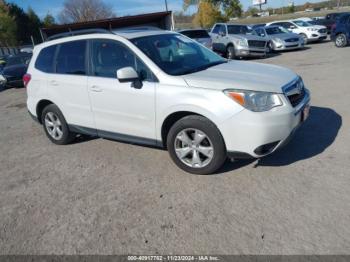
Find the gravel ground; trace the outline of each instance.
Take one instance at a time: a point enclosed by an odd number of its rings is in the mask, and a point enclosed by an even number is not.
[[[27,112],[25,103],[26,95],[24,89],[7,89],[0,94],[0,254],[223,254],[350,254],[350,132],[350,48],[338,49],[329,42],[309,45],[307,50],[285,53],[257,61],[289,67],[301,75],[312,94],[312,107],[310,117],[288,146],[275,154],[260,160],[250,161],[228,162],[218,175],[198,176],[182,172],[171,161],[166,151],[101,139],[83,139],[74,144],[66,146],[54,146],[45,136],[41,126],[32,121]]]

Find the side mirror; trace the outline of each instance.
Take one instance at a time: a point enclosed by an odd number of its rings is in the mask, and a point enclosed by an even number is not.
[[[117,78],[121,83],[132,82],[132,87],[138,89],[142,88],[142,82],[138,74],[133,67],[125,67],[118,70],[117,71]]]

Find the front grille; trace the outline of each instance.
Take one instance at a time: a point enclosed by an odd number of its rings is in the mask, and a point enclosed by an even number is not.
[[[248,43],[249,47],[264,48],[266,45],[266,41],[250,40],[248,40]]]
[[[306,94],[304,85],[301,79],[299,79],[289,86],[284,91],[288,99],[293,107],[295,107],[300,104],[300,102],[304,99],[305,95]]]
[[[321,29],[317,31],[320,33],[326,33],[327,31],[327,29]]]
[[[297,38],[289,38],[291,39],[286,39],[285,42],[297,42],[300,40]]]

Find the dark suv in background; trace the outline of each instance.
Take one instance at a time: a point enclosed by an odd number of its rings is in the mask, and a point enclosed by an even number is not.
[[[339,12],[335,13],[330,13],[326,15],[324,19],[320,19],[312,21],[309,23],[316,25],[321,25],[326,26],[328,35],[329,34],[331,34],[332,27],[335,25],[337,18],[345,14],[349,14],[349,12]]]
[[[336,43],[334,44],[338,47],[343,47],[347,46],[350,40],[350,13],[346,13],[337,18],[335,25],[332,28],[331,35],[331,39]]]

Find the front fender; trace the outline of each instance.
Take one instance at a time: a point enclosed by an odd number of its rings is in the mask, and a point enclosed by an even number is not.
[[[161,132],[162,126],[166,118],[172,114],[179,112],[189,112],[204,116],[218,126],[223,122],[243,110],[243,108],[226,96],[222,91],[216,90],[198,88],[188,87],[180,89],[176,87],[173,91],[170,86],[166,92],[157,95],[157,111],[158,113],[156,117],[156,133],[157,139],[161,140]],[[172,93],[176,91],[176,95]]]

